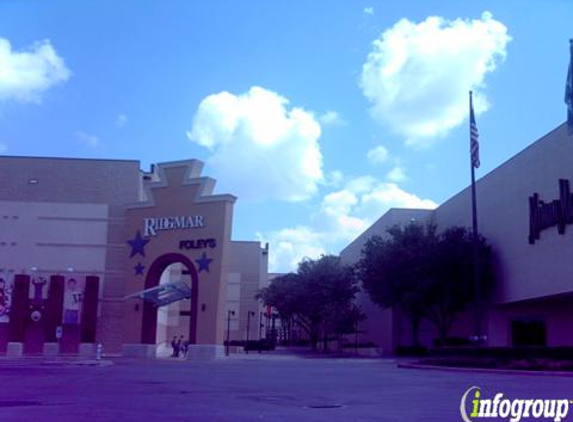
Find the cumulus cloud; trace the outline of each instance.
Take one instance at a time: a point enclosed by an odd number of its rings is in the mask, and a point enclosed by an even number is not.
[[[341,117],[338,112],[334,111],[327,111],[326,113],[322,114],[319,118],[319,120],[322,124],[327,125],[343,125],[346,123]]]
[[[487,74],[496,70],[498,64],[505,59],[507,43],[511,40],[504,25],[493,18],[489,12],[484,12],[480,19],[469,20],[465,19],[448,20],[434,15],[419,23],[403,19],[381,34],[380,38],[373,42],[372,49],[363,66],[360,84],[364,95],[372,104],[371,113],[374,118],[386,124],[396,133],[404,137],[407,145],[417,146],[429,145],[436,138],[444,135],[468,118],[468,90],[475,90],[475,113],[485,112],[489,106],[483,90]]]
[[[327,194],[323,199],[318,217],[315,226],[328,229],[328,237],[346,242],[353,239],[368,227],[383,214],[391,208],[414,208],[433,209],[438,205],[430,199],[423,199],[412,193],[405,191],[395,183],[389,182],[382,182],[371,176],[363,176],[349,180],[343,189]]]
[[[391,169],[386,176],[386,179],[392,182],[401,182],[407,180],[407,177],[405,171],[403,167],[399,165],[397,165]]]
[[[326,174],[325,179],[323,183],[325,186],[332,187],[339,187],[342,182],[343,182],[344,178],[344,174],[339,170],[333,170]]]
[[[0,153],[2,153],[6,152],[8,148],[6,144],[0,142]]]
[[[124,114],[119,114],[116,118],[116,127],[121,128],[125,126],[127,124],[128,120],[127,116]]]
[[[374,8],[370,6],[371,7],[364,7],[363,12],[364,10],[364,14],[369,15],[374,15]]]
[[[244,199],[256,200],[271,199],[298,201],[308,199],[316,192],[318,184],[323,181],[322,158],[319,143],[321,132],[320,124],[309,111],[296,107],[289,107],[289,101],[275,92],[259,87],[252,87],[247,93],[237,95],[226,92],[210,95],[202,100],[193,119],[192,128],[187,134],[189,140],[209,149],[210,155],[207,161],[220,183],[220,187]]]
[[[362,216],[370,221],[374,221],[390,208],[404,208],[427,209],[433,209],[437,207],[436,203],[429,199],[423,199],[412,193],[406,191],[399,187],[396,183],[386,182],[379,182],[371,190],[363,194],[360,202],[354,210],[357,214]]]
[[[100,143],[100,139],[96,136],[95,135],[86,133],[82,131],[77,131],[76,133],[75,131],[75,136],[78,140],[87,145],[93,147],[98,147]]]
[[[315,258],[325,253],[337,253],[345,246],[365,230],[382,215],[391,208],[414,208],[433,209],[438,205],[430,199],[423,199],[412,193],[404,190],[395,183],[382,182],[371,176],[362,176],[348,180],[343,188],[330,192],[324,196],[317,211],[306,225],[259,234],[260,239],[270,243],[271,250],[269,266],[272,272],[282,272],[296,269],[297,262],[306,257]]]
[[[347,181],[345,189],[354,193],[361,194],[369,191],[373,188],[377,181],[375,177],[368,175],[362,176],[353,178]]]
[[[286,272],[296,270],[298,263],[305,258],[316,258],[323,254],[327,254],[322,244],[322,234],[314,231],[305,225],[292,228],[287,228],[269,233],[265,234],[257,233],[258,239],[262,242],[269,242],[271,250],[269,254],[269,268],[270,272]]]
[[[388,149],[381,145],[380,145],[368,151],[367,156],[368,160],[372,163],[375,164],[379,164],[383,163],[388,159],[389,155]]]
[[[347,187],[346,188],[326,195],[323,199],[318,217],[314,221],[315,227],[325,233],[325,239],[342,242],[349,241],[368,227],[368,220],[360,216],[356,215],[355,210],[361,199],[358,193]]]
[[[9,41],[4,38],[0,38],[0,101],[13,100],[25,102],[39,102],[43,93],[51,87],[69,79],[71,72],[66,66],[63,59],[59,56],[49,40],[45,40],[35,43],[27,51],[14,51]]]

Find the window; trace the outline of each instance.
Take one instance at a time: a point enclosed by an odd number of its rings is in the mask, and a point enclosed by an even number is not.
[[[511,326],[512,346],[547,346],[547,333],[545,320],[541,318],[519,318],[512,321]]]

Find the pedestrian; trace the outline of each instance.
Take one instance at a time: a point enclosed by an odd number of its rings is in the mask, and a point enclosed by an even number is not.
[[[173,350],[172,353],[172,357],[177,357],[178,353],[179,353],[177,343],[177,336],[174,336],[172,341],[171,344]]]
[[[182,357],[185,358],[187,357],[187,354],[189,346],[189,342],[188,340],[184,340],[182,346]]]
[[[176,352],[175,357],[179,357],[180,352],[182,347],[183,336],[181,335],[176,341]]]

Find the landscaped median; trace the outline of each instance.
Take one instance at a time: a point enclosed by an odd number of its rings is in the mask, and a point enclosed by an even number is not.
[[[432,350],[428,356],[412,362],[397,365],[403,368],[433,368],[466,370],[471,369],[481,371],[500,371],[521,372],[525,371],[532,372],[545,372],[558,373],[573,376],[573,348],[567,347],[554,348],[536,347],[503,348],[499,347],[478,347],[474,348],[448,348]]]

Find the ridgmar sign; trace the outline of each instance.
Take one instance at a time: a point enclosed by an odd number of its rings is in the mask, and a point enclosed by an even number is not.
[[[144,220],[144,236],[156,236],[158,231],[199,228],[204,227],[204,219],[202,215],[196,215],[192,216],[174,216],[168,217],[146,218]]]

